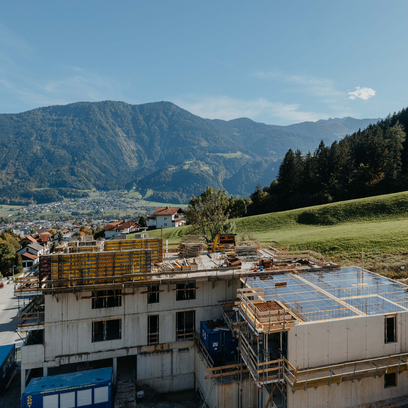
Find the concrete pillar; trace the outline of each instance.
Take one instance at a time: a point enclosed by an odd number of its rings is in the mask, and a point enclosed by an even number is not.
[[[26,382],[25,378],[26,370],[22,368],[21,369],[21,393],[22,395],[26,387]]]
[[[114,357],[113,360],[113,367],[112,365],[113,371],[113,381],[115,385],[117,382],[117,357]]]
[[[48,367],[44,366],[43,369],[43,377],[49,376],[48,375]]]

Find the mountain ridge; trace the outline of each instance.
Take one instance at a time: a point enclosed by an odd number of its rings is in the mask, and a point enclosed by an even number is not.
[[[330,133],[329,125],[321,126],[316,137],[308,124],[304,134],[298,133],[300,126],[291,131],[284,127],[259,123],[247,118],[239,118],[228,121],[204,119],[187,111],[170,102],[154,102],[138,105],[131,105],[124,102],[103,101],[99,102],[82,102],[38,108],[15,114],[0,114],[0,202],[20,199],[38,201],[36,189],[48,189],[53,199],[63,188],[65,194],[74,194],[72,190],[96,188],[102,190],[136,187],[142,193],[152,188],[161,200],[167,197],[176,202],[186,201],[193,194],[198,194],[209,184],[222,189],[227,185],[230,193],[243,196],[249,195],[258,182],[276,177],[280,161],[289,147],[304,151],[315,150],[323,134],[325,142],[336,140],[339,134]],[[43,192],[42,200],[47,200],[47,192]]]

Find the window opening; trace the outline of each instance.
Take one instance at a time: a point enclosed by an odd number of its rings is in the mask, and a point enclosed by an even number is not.
[[[384,377],[384,388],[395,387],[396,385],[396,373],[392,373],[390,374],[385,374]]]
[[[104,308],[117,307],[121,307],[122,294],[121,290],[104,290],[102,291],[98,291],[94,292],[94,296],[92,300],[92,309]]]
[[[194,338],[195,322],[195,311],[188,311],[186,312],[178,312],[176,318],[176,340],[188,340]]]
[[[196,290],[195,283],[192,283],[188,284],[177,284],[176,287],[176,300],[178,301],[183,300],[187,300],[196,299]]]
[[[147,297],[148,304],[159,303],[159,286],[152,286],[148,288],[148,292]]]
[[[152,316],[148,316],[148,345],[157,344],[159,343],[159,315],[150,315]]]
[[[121,339],[121,319],[116,320],[100,321],[92,323],[92,342],[104,341]]]
[[[396,315],[392,316],[386,316],[385,319],[385,343],[397,342],[396,323]]]

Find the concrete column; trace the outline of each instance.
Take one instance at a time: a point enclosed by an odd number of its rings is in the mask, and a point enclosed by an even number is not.
[[[22,368],[21,369],[21,394],[23,393],[26,387],[26,382],[25,378],[26,370]]]
[[[44,366],[43,367],[43,375],[44,377],[48,376],[48,367]]]
[[[113,371],[113,381],[115,385],[117,382],[117,357],[114,357],[113,360],[113,367],[112,365]]]

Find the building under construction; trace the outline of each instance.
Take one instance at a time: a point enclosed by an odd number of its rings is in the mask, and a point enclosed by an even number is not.
[[[362,407],[403,406],[408,403],[407,359],[408,355],[408,286],[357,267],[343,268],[325,261],[320,254],[309,251],[291,251],[275,243],[237,243],[230,237],[222,237],[209,247],[200,237],[184,237],[177,250],[158,239],[108,241],[71,250],[41,257],[39,276],[17,279],[16,292],[20,299],[19,330],[31,332],[22,351],[22,392],[31,377],[66,373],[95,368],[112,367],[115,383],[132,377],[136,386],[146,384],[159,392],[167,392],[196,389],[204,401],[203,407],[280,407]]]

